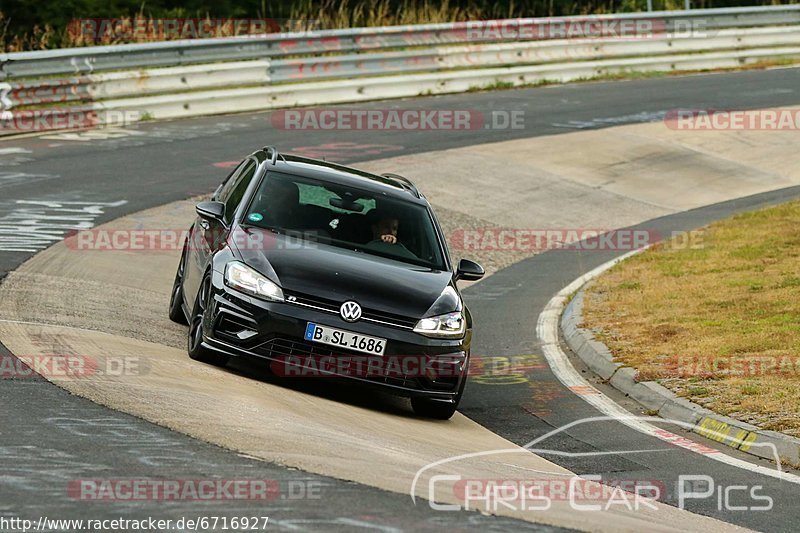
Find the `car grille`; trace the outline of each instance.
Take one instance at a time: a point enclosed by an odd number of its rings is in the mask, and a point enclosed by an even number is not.
[[[312,343],[285,338],[277,337],[263,343],[252,351],[257,355],[279,360],[288,357],[296,357],[305,362],[307,357],[312,357],[318,360],[322,358],[339,358],[355,357],[364,358],[370,355],[346,350],[334,349]],[[383,376],[370,375],[365,378],[371,381],[412,389],[419,389],[420,385],[417,377],[408,377],[399,375]]]
[[[414,329],[418,319],[406,317],[400,315],[381,312],[367,308],[362,308],[362,320],[381,322],[394,327],[406,329]],[[332,300],[320,298],[298,293],[286,293],[288,302],[317,308],[338,315],[341,303]]]

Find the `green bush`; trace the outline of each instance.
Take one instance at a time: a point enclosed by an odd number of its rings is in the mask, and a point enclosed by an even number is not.
[[[71,20],[90,18],[263,18],[279,20],[313,20],[323,28],[334,28],[498,18],[571,15],[646,10],[646,0],[591,0],[581,2],[570,0],[434,0],[300,0],[267,2],[262,0],[106,0],[3,0],[0,9],[0,41],[5,52],[23,50],[53,48],[88,44],[71,39],[66,29]],[[768,0],[701,0],[693,3],[694,8],[736,6],[781,3]],[[654,9],[683,9],[683,0],[653,0]]]

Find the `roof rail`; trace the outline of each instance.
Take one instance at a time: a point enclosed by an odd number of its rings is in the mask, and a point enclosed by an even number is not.
[[[415,197],[420,198],[420,194],[418,190],[414,184],[407,178],[403,176],[397,174],[389,173],[385,173],[381,176],[392,179],[400,183],[403,188],[411,192]]]
[[[265,146],[263,149],[266,153],[268,157],[270,157],[271,164],[275,165],[279,156],[285,163],[287,161],[283,155],[279,153],[278,149],[274,146]]]

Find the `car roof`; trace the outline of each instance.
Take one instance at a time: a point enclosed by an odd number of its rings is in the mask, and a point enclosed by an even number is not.
[[[384,194],[391,197],[427,206],[427,200],[407,178],[393,174],[379,175],[339,164],[287,153],[279,153],[276,158],[271,159],[275,162],[270,164],[271,158],[267,151],[274,148],[268,147],[252,154],[261,162],[266,161],[270,166],[267,170],[275,170],[281,172],[344,185]]]

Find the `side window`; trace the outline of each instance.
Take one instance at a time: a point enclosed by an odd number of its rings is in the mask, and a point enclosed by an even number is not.
[[[230,180],[232,184],[229,192],[223,191],[220,192],[220,201],[225,202],[225,211],[224,218],[225,222],[229,224],[232,220],[235,212],[255,174],[256,168],[256,163],[251,160],[247,162],[239,175]]]
[[[233,170],[216,190],[212,198],[213,200],[223,202],[223,204],[228,197],[242,171],[251,160],[247,159],[241,163]]]

